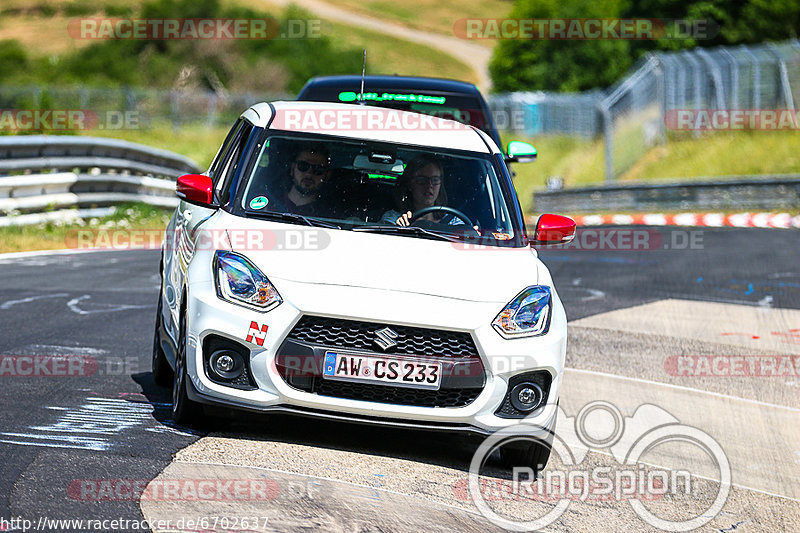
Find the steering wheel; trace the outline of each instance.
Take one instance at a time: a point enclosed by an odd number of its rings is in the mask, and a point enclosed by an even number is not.
[[[447,212],[458,217],[468,226],[473,227],[474,225],[467,215],[460,211],[454,208],[446,206],[431,206],[419,210],[413,213],[412,214],[409,220],[409,224],[411,224],[418,219],[430,213]]]

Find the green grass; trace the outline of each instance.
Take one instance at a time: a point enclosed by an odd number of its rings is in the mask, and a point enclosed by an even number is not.
[[[719,132],[695,137],[691,135],[672,136],[666,144],[650,149],[626,172],[616,179],[617,183],[657,181],[712,179],[724,176],[800,173],[800,133],[794,131],[754,132]],[[605,182],[604,146],[602,140],[587,141],[573,138],[557,137],[526,138],[518,135],[503,133],[504,144],[513,139],[531,142],[538,150],[538,160],[533,163],[513,165],[516,172],[515,185],[524,209],[530,212],[533,190],[544,188],[547,177],[556,176],[563,178],[565,187],[575,187],[601,184]]]
[[[28,60],[24,67],[18,62],[9,63],[9,71],[1,74],[8,83],[85,83],[121,85],[149,84],[163,86],[174,81],[184,63],[192,65],[200,61],[228,66],[219,71],[229,90],[270,92],[295,91],[312,75],[346,72],[360,74],[361,50],[367,48],[368,73],[436,76],[460,79],[474,83],[478,80],[473,68],[442,51],[377,32],[326,20],[322,21],[322,36],[332,49],[317,47],[313,56],[297,56],[301,52],[308,53],[302,42],[277,42],[269,52],[241,51],[231,43],[220,43],[193,51],[173,45],[167,55],[142,55],[138,68],[130,67],[130,58],[118,49],[126,50],[131,47],[111,46],[106,42],[94,42],[74,39],[67,30],[71,15],[65,14],[73,5],[61,0],[30,2],[12,0],[11,5],[0,7],[0,39],[18,40]],[[290,10],[255,0],[227,0],[222,3],[231,8],[246,6],[274,16],[308,19],[313,20],[314,15],[304,11]],[[108,12],[125,6],[118,0],[109,0],[103,3],[92,4],[81,2],[82,10],[90,9],[92,16],[108,16]],[[89,45],[96,46],[87,57],[83,57],[77,66],[70,61]],[[140,11],[143,0],[136,0],[128,6],[134,15]],[[87,63],[103,65],[98,72],[84,67]],[[266,68],[273,69],[261,75],[253,72]],[[58,65],[58,76],[54,77],[54,65]],[[115,61],[107,63],[109,53]],[[190,55],[186,57],[173,56],[181,53]],[[114,65],[126,67],[114,69]]]
[[[502,133],[501,138],[506,146],[509,140],[520,140],[529,142],[537,148],[538,153],[537,160],[532,163],[513,164],[512,168],[517,173],[514,182],[520,201],[526,213],[531,211],[533,191],[544,188],[548,177],[562,177],[565,188],[596,183],[602,180],[603,170],[602,145],[596,142],[569,137],[543,136],[532,139],[509,133]]]
[[[168,150],[187,156],[194,161],[202,168],[207,168],[233,124],[232,120],[230,124],[216,126],[210,129],[203,125],[185,125],[176,130],[169,124],[161,124],[145,129],[105,130],[90,130],[80,131],[81,135],[112,138],[119,139]]]
[[[667,144],[652,149],[629,170],[620,177],[620,181],[633,181],[659,179],[708,177],[742,175],[800,173],[800,131],[754,131],[746,132],[705,134],[697,138],[686,134],[670,140]]]
[[[465,2],[461,0],[413,0],[403,3],[384,0],[325,0],[329,3],[354,12],[421,30],[452,36],[454,35],[454,25],[459,19],[470,18],[501,18],[507,16],[513,5],[512,0],[494,0],[487,2]],[[496,42],[492,40],[476,40],[472,42],[491,46]]]
[[[116,230],[128,231],[149,230],[163,230],[168,222],[172,211],[143,204],[136,203],[118,205],[114,213],[106,217],[85,220],[79,219],[74,223],[67,224],[54,222],[36,225],[4,227],[0,228],[0,253],[36,250],[52,250],[78,247],[77,234],[78,230],[89,230],[106,232]],[[100,234],[94,234],[97,238]]]
[[[478,79],[472,68],[441,51],[409,41],[346,25],[332,23],[325,25],[331,28],[329,34],[341,47],[367,49],[367,73],[372,74],[395,74],[415,76],[431,76],[457,79],[477,84]]]

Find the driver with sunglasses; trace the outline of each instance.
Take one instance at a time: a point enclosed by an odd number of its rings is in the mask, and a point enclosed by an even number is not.
[[[319,214],[319,197],[322,186],[328,178],[330,165],[329,151],[325,146],[319,143],[310,143],[299,146],[289,167],[289,175],[290,181],[289,186],[278,199],[289,212],[309,216],[315,216]]]

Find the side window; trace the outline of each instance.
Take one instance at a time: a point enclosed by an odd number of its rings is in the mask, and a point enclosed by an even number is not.
[[[220,168],[222,167],[225,160],[225,156],[236,133],[240,127],[242,122],[241,118],[237,121],[229,132],[214,159],[208,171],[208,175],[216,185],[220,172]]]

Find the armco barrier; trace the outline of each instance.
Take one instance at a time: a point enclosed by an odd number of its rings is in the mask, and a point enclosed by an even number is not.
[[[91,169],[98,169],[102,172],[114,172],[168,178],[175,178],[182,174],[200,172],[199,166],[190,159],[166,150],[153,148],[121,140],[80,136],[56,136],[32,135],[30,136],[0,136],[0,176],[14,172],[39,172],[43,170],[57,170],[87,172]]]
[[[534,192],[534,211],[538,213],[552,212],[587,213],[607,212],[630,213],[673,211],[735,211],[751,209],[772,211],[800,209],[800,174],[786,174],[751,177],[723,177],[701,181],[601,186],[558,190],[543,190]]]
[[[178,203],[174,193],[176,176],[188,173],[198,173],[202,170],[190,159],[171,152],[124,141],[89,137],[51,136],[21,136],[17,137],[0,137],[0,226],[19,225],[74,218],[76,207],[83,213],[97,213],[101,211],[87,211],[125,202],[142,202],[157,206],[174,207]]]

